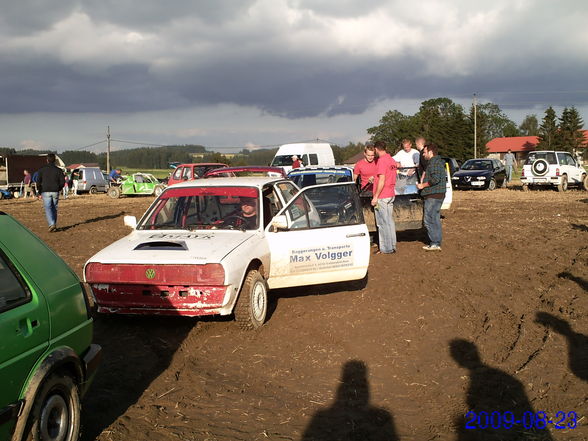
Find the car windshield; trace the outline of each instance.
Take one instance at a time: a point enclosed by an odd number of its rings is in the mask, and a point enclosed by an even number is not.
[[[461,170],[491,170],[493,169],[492,162],[487,160],[468,160],[461,166]]]
[[[259,197],[257,188],[251,187],[239,187],[212,186],[206,187],[171,188],[164,192],[156,201],[144,217],[142,223],[138,226],[138,230],[175,229],[197,230],[202,229],[225,229],[254,230],[258,228]]]
[[[293,171],[288,174],[288,178],[292,180],[298,187],[302,188],[314,185],[343,182],[352,182],[352,174],[351,170],[342,169],[338,170],[337,169],[327,170],[317,170],[301,169]]]
[[[292,166],[293,162],[292,157],[292,155],[280,155],[275,157],[274,156],[273,162],[272,160],[271,166]],[[302,156],[300,155],[296,155],[300,158]]]
[[[397,170],[397,177],[395,187],[395,195],[417,194],[418,190],[416,185],[418,182],[418,178],[417,167],[399,167]]]
[[[525,163],[525,165],[529,165],[539,159],[543,159],[545,160],[550,164],[557,164],[557,160],[556,157],[555,152],[530,152]]]

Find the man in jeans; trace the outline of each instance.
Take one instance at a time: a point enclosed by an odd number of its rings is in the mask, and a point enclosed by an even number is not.
[[[38,183],[37,181],[38,190],[41,195],[50,232],[56,231],[57,217],[57,209],[59,198],[59,192],[63,189],[65,182],[64,172],[55,165],[55,154],[51,153],[47,155],[47,164],[40,169],[38,173]]]
[[[506,174],[506,177],[504,181],[503,187],[507,187],[507,184],[512,181],[512,178],[513,172],[516,167],[516,158],[514,154],[512,153],[510,149],[508,149],[508,150],[504,157],[504,161]]]
[[[445,161],[438,156],[438,147],[434,144],[429,144],[424,147],[424,155],[428,162],[424,181],[417,184],[417,188],[421,190],[421,194],[424,199],[424,222],[428,235],[430,241],[429,245],[422,247],[428,251],[441,251],[442,233],[440,210],[445,197],[447,177]]]
[[[375,152],[378,159],[373,189],[373,196],[371,204],[374,208],[379,237],[379,251],[375,254],[391,254],[396,252],[396,235],[395,224],[393,214],[393,204],[395,196],[395,188],[397,169],[397,162],[386,152],[386,144],[382,141],[377,141],[374,145]]]

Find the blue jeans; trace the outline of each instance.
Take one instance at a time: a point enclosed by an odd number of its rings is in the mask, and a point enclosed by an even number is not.
[[[375,208],[375,213],[376,223],[378,227],[379,241],[379,248],[381,253],[393,253],[396,249],[396,235],[395,224],[393,214],[393,207],[394,197],[389,197],[391,198],[378,199],[378,204]]]
[[[441,246],[442,236],[442,230],[440,212],[441,207],[443,203],[443,199],[429,198],[425,198],[424,203],[424,222],[428,235],[430,241],[430,245],[436,245]]]
[[[42,197],[46,218],[49,226],[54,226],[57,222],[57,209],[59,198],[59,192],[43,192]]]
[[[510,165],[506,165],[505,168],[506,175],[505,179],[505,183],[507,182],[511,182],[512,180],[513,168],[514,167]]]

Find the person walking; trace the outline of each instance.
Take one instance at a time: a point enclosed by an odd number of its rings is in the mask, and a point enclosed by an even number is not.
[[[504,182],[503,187],[507,187],[507,184],[512,181],[513,172],[516,168],[516,158],[509,148],[504,157],[505,169],[506,174]]]
[[[438,147],[434,144],[429,144],[424,147],[424,153],[425,157],[428,161],[424,182],[417,184],[417,189],[422,190],[421,194],[424,199],[424,222],[428,235],[430,244],[422,248],[428,251],[441,251],[442,231],[440,210],[445,197],[447,176],[444,160],[438,156]]]
[[[391,254],[396,252],[396,233],[393,212],[393,204],[395,196],[395,189],[397,169],[397,162],[387,153],[385,141],[377,141],[374,145],[375,151],[377,158],[377,168],[374,183],[373,197],[371,203],[375,211],[375,215],[379,238],[379,251],[375,254]]]
[[[63,188],[65,184],[64,172],[55,165],[56,155],[50,152],[47,156],[47,164],[40,169],[38,173],[38,191],[40,192],[43,202],[46,218],[49,225],[49,232],[54,232],[57,228],[57,210],[60,192]]]

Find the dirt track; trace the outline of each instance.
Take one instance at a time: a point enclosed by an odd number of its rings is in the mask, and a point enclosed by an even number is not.
[[[560,411],[576,411],[580,420],[576,429],[552,430],[545,436],[530,432],[517,439],[588,440],[588,203],[588,192],[572,191],[562,194],[551,191],[528,192],[501,189],[493,192],[456,192],[452,208],[445,215],[443,252],[425,253],[420,235],[399,235],[398,254],[372,256],[367,287],[352,292],[344,285],[273,291],[269,322],[257,332],[243,332],[228,318],[209,319],[97,317],[94,338],[104,349],[104,362],[83,407],[83,440],[330,440],[349,439],[454,440],[485,439],[481,430],[465,430],[463,417],[468,409],[486,410],[545,411],[550,418]],[[40,236],[81,275],[83,264],[92,254],[128,232],[122,225],[123,214],[141,215],[151,198],[111,200],[105,196],[87,196],[60,201],[60,232],[49,234],[40,202],[15,200],[0,202],[0,209],[13,215]],[[515,432],[504,431],[502,437],[507,440]],[[482,360],[471,357],[476,348]]]

